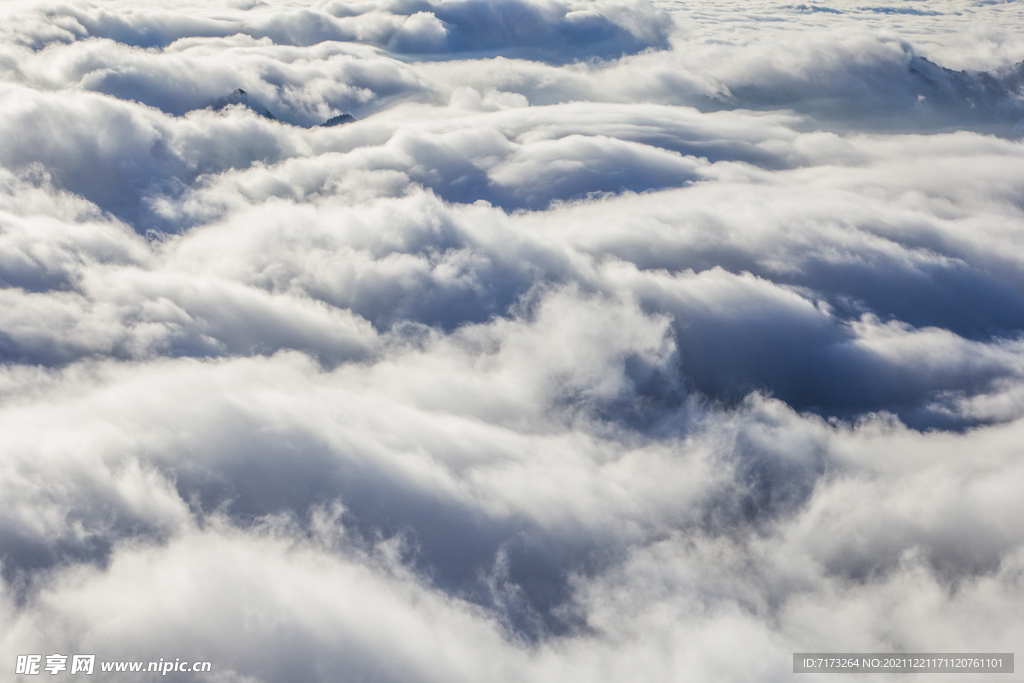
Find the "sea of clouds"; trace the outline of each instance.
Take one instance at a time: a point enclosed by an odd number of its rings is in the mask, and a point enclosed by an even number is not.
[[[888,4],[614,0],[8,1],[0,7],[0,670],[7,681],[18,654],[95,653],[99,660],[210,660],[212,675],[168,674],[176,680],[231,683],[326,682],[792,681],[792,652],[1011,652],[1024,637],[1024,1],[889,0]]]

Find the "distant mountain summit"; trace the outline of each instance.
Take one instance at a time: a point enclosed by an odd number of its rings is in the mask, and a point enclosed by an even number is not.
[[[273,120],[277,120],[275,116],[261,103],[254,99],[250,98],[248,93],[244,90],[240,88],[233,91],[230,95],[219,98],[213,103],[212,107],[216,110],[220,110],[231,105],[242,105],[250,109],[263,117]]]
[[[218,98],[210,106],[215,110],[220,110],[232,105],[241,105],[270,120],[279,120],[260,102],[251,96],[245,90],[238,88],[229,95]],[[316,124],[317,127],[332,127],[352,122],[356,120],[351,114],[343,113],[329,119],[321,124]]]
[[[330,127],[352,122],[356,120],[351,114],[344,113],[331,118],[319,125],[322,127]]]

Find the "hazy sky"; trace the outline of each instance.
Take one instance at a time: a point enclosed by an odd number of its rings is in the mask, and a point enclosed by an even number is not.
[[[7,1],[0,7],[0,670],[13,672],[17,654],[92,653],[100,660],[210,660],[213,674],[152,679],[227,683],[432,682],[835,681],[792,671],[792,652],[1012,652],[1024,639],[1024,8],[1022,0],[888,0],[888,4],[593,0]],[[151,679],[98,672],[93,680]],[[319,126],[344,113],[355,122]]]

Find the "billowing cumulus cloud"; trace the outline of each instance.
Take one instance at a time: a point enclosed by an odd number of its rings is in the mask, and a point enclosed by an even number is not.
[[[1024,56],[1021,3],[916,2],[887,5],[518,0],[91,3],[17,0],[0,6],[0,605],[0,664],[12,675],[18,654],[95,653],[99,661],[211,661],[211,674],[171,673],[180,681],[790,681],[793,652],[1009,652],[1022,640],[1024,436]]]

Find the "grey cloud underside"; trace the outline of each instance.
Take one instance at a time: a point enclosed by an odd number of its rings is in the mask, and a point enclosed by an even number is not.
[[[1024,156],[1019,3],[918,2],[911,8],[755,4],[447,0],[440,2],[225,3],[217,6],[12,2],[0,9],[0,547],[0,661],[28,652],[94,652],[102,659],[210,659],[216,681],[464,681],[789,680],[792,651],[1008,651],[1021,641],[1024,387]]]

